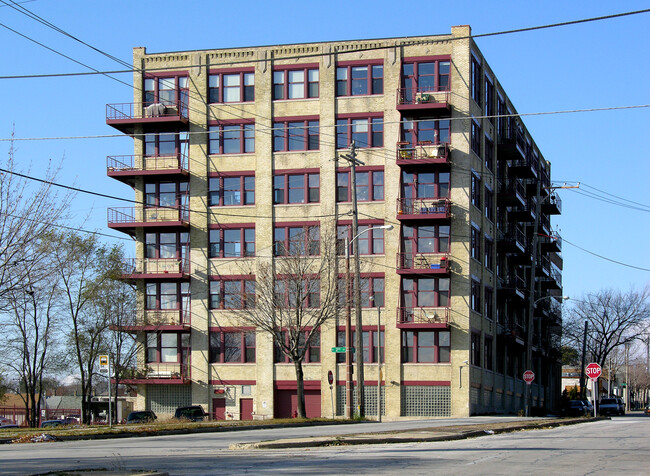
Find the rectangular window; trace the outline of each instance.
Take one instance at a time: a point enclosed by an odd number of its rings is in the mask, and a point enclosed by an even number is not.
[[[308,363],[320,363],[320,352],[321,348],[320,335],[319,331],[314,332],[310,342],[306,349],[305,349],[305,345],[308,335],[312,331],[308,329],[306,330],[301,330],[298,339],[298,345],[301,351],[304,349],[305,353],[303,362]],[[274,359],[275,363],[292,363],[290,357],[285,354],[279,344],[274,341]],[[289,350],[295,342],[291,340],[289,333],[283,330],[281,334],[283,341],[282,347]]]
[[[236,227],[230,226],[222,228],[209,230],[209,258],[216,258],[250,257],[255,255],[255,230],[254,225],[249,225],[245,227]]]
[[[401,347],[403,363],[446,363],[450,361],[450,331],[402,331],[402,340]]]
[[[189,92],[188,87],[188,78],[185,76],[165,77],[167,78],[153,77],[145,78],[144,83],[144,106],[147,107],[153,104],[161,104],[167,107],[182,107],[184,115],[188,114],[186,110],[188,103]],[[152,115],[158,115],[157,110]],[[170,114],[166,111],[165,114]]]
[[[424,307],[447,307],[449,304],[449,289],[450,282],[449,278],[402,278],[402,294],[401,298],[403,307],[407,308]]]
[[[144,155],[147,157],[175,156],[180,155],[187,158],[189,143],[189,136],[187,132],[177,131],[179,132],[155,133],[146,133],[144,136]]]
[[[209,177],[208,206],[232,206],[253,205],[255,202],[255,179],[254,175],[232,176]]]
[[[492,337],[486,336],[484,342],[484,367],[488,370],[493,370],[493,341]]]
[[[367,171],[362,171],[356,170],[356,189],[357,201],[380,201],[384,200],[384,174],[383,170]],[[351,171],[342,171],[337,173],[336,178],[336,200],[339,202],[348,202],[352,201],[351,186]]]
[[[470,192],[471,196],[471,203],[477,208],[481,209],[481,181],[479,176],[472,172],[471,177],[471,188]]]
[[[274,297],[276,306],[291,309],[297,309],[318,308],[320,305],[320,280],[318,276],[311,276],[307,277],[294,277],[278,278],[275,282]]]
[[[319,96],[319,72],[318,68],[308,67],[298,69],[275,70],[273,73],[273,100],[316,98]]]
[[[255,125],[251,123],[243,124],[222,124],[209,126],[209,133],[208,137],[209,143],[209,154],[213,155],[218,154],[230,154],[253,153],[255,150]]]
[[[490,221],[494,222],[494,218],[495,214],[494,209],[494,195],[491,189],[490,190],[486,185],[485,190],[484,200],[485,204],[485,217]]]
[[[310,173],[307,172],[298,174],[275,174],[273,182],[273,204],[292,204],[315,203],[319,202],[320,196],[320,180],[319,173]]]
[[[235,72],[231,73],[211,73],[208,78],[208,95],[210,104],[211,103],[254,102],[254,72]]]
[[[471,125],[471,149],[476,155],[480,157],[480,152],[481,132],[481,128],[479,124],[476,120],[472,120]]]
[[[315,150],[319,149],[319,120],[305,120],[303,121],[291,121],[275,122],[273,132],[273,152]]]
[[[481,283],[473,279],[472,278],[471,282],[470,305],[471,309],[476,312],[480,313],[482,312],[481,303]]]
[[[486,135],[485,140],[485,150],[484,148],[485,166],[489,171],[494,172],[494,143]]]
[[[401,198],[408,199],[427,199],[448,198],[450,189],[450,176],[449,172],[429,172],[411,173],[404,170],[401,175]]]
[[[355,146],[359,148],[383,147],[383,118],[377,117],[370,117],[368,118],[347,118],[337,119],[336,124],[336,148],[341,149],[349,147],[354,140]]]
[[[377,363],[380,356],[381,362],[385,362],[385,332],[382,330],[379,335],[379,354],[377,353],[378,335],[376,330],[364,330],[362,333],[362,339],[364,363]],[[346,347],[346,335],[344,329],[339,328],[337,332],[337,346]],[[345,353],[337,353],[336,356],[337,363],[345,363]],[[353,346],[356,342],[356,331],[352,329],[352,338]],[[352,353],[352,361],[356,363],[356,352]]]
[[[383,275],[379,276],[366,276],[362,275],[360,282],[361,308],[385,307],[385,279]],[[337,282],[337,287],[339,303],[341,307],[345,307],[347,303],[346,283],[348,279],[343,275],[339,275]],[[351,280],[350,285],[350,296],[353,296],[353,284]]]
[[[450,119],[444,119],[405,117],[400,126],[401,131],[400,136],[401,141],[407,144],[406,148],[414,148],[429,145],[448,144],[450,141]]]
[[[254,331],[241,332],[233,331],[210,331],[209,336],[209,357],[210,363],[254,363],[256,360],[256,335]]]
[[[450,245],[450,229],[449,225],[424,225],[418,226],[402,225],[401,229],[402,233],[401,249],[405,256],[404,257],[406,267],[412,267],[413,263],[411,263],[415,254],[438,253],[448,253]]]
[[[276,226],[274,230],[274,256],[315,256],[320,254],[320,234],[318,225],[312,226]]]
[[[493,310],[494,306],[494,292],[493,288],[486,286],[484,290],[484,305],[485,309],[484,314],[486,319],[493,320],[494,312]]]
[[[336,96],[349,96],[370,95],[383,94],[383,65],[349,65],[336,67]]]
[[[470,253],[471,257],[481,262],[480,232],[480,230],[472,226],[470,233]]]
[[[365,231],[372,227],[376,227],[384,223],[374,223],[372,224],[359,224],[358,229],[359,236],[354,242],[359,248],[360,255],[373,255],[384,254],[384,229],[379,228],[375,228],[369,231]],[[339,224],[337,227],[337,251],[339,255],[345,255],[346,238],[350,242],[353,237],[351,224]],[[353,252],[352,246],[349,252],[352,254]]]
[[[167,332],[146,332],[146,363],[176,363],[180,362],[180,357],[185,350],[189,347],[189,333]]]
[[[147,310],[178,310],[183,309],[190,310],[190,282],[162,282],[149,282],[145,283],[145,305]]]
[[[489,270],[494,270],[494,242],[486,236],[484,244],[484,266]]]
[[[179,206],[186,207],[187,205],[189,189],[189,182],[161,182],[157,183],[145,183],[145,207],[165,207],[174,208]]]
[[[479,61],[472,55],[471,62],[471,96],[477,104],[481,105],[481,65]]]
[[[424,60],[426,61],[407,62],[402,65],[401,92],[401,103],[412,104],[417,94],[423,92],[448,91],[449,87],[450,64],[449,60]]]
[[[145,257],[155,259],[164,259],[185,258],[189,248],[189,233],[185,232],[169,232],[165,233],[145,233]]]
[[[485,81],[485,95],[484,110],[484,114],[490,122],[494,124],[495,119],[494,116],[494,86],[491,80],[486,76]]]
[[[480,347],[480,334],[472,333],[471,336],[471,346],[470,355],[471,359],[470,361],[471,365],[480,367],[481,350]]]
[[[223,309],[241,309],[253,307],[255,303],[255,283],[254,279],[220,279],[220,280],[210,280],[209,295],[210,309],[218,310]]]

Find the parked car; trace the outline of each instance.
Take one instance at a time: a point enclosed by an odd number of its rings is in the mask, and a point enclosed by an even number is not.
[[[178,407],[175,412],[174,417],[177,419],[193,421],[203,421],[206,416],[204,409],[198,405],[193,406]]]
[[[589,415],[589,411],[587,406],[586,406],[584,401],[580,400],[570,400],[568,405],[565,410],[565,416],[584,416]]]
[[[615,397],[617,401],[618,402],[620,415],[625,415],[626,407],[626,406],[623,400],[619,397]]]
[[[646,415],[650,415],[650,405],[646,405],[644,408],[644,414]]]
[[[598,408],[598,414],[603,415],[623,415],[625,411],[621,407],[617,398],[611,397],[606,398],[602,398],[599,403]]]
[[[153,411],[147,410],[145,411],[133,411],[128,414],[126,424],[146,423],[150,423],[156,420],[157,418],[156,414]]]
[[[583,403],[586,409],[586,414],[592,416],[594,413],[594,407],[591,401],[589,400],[582,400]]]

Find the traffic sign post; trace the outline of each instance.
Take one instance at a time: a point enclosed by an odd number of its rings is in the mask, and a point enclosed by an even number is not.
[[[531,370],[526,370],[523,375],[523,378],[526,383],[526,384],[531,385],[535,378],[535,375],[533,371]]]
[[[597,389],[598,391],[597,381],[602,373],[602,367],[597,363],[591,363],[586,366],[585,372],[592,382],[592,390],[594,401],[594,418],[597,414]]]
[[[332,347],[331,350],[334,353],[346,353],[347,349],[346,347]],[[354,353],[356,349],[352,348],[351,347],[350,352]]]

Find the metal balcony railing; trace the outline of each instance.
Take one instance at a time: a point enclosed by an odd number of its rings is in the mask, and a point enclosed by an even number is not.
[[[434,272],[447,272],[449,264],[449,255],[441,253],[436,254],[414,253],[397,253],[397,268],[401,270],[406,270],[410,269],[415,270],[428,270]]]
[[[131,171],[135,172],[148,171],[188,170],[189,157],[185,154],[177,154],[170,156],[151,156],[133,155],[111,156],[107,156],[107,172],[127,172]]]
[[[127,382],[133,380],[141,381],[146,380],[158,380],[162,379],[172,381],[179,381],[186,382],[191,380],[191,366],[186,363],[148,363],[143,367],[129,370],[123,374],[122,380]]]
[[[121,224],[123,225],[141,223],[183,222],[189,221],[189,211],[187,207],[149,207],[147,208],[123,207],[117,208],[108,208],[108,224]]]
[[[449,307],[432,307],[428,308],[422,307],[399,307],[397,310],[397,325],[441,325],[445,326],[449,324]]]
[[[187,104],[180,101],[173,102],[164,102],[151,104],[137,103],[119,103],[106,105],[106,118],[107,122],[139,119],[143,120],[180,117],[187,120],[188,112]]]
[[[432,198],[428,199],[414,198],[402,198],[397,200],[397,215],[415,215],[428,216],[432,218],[450,218],[450,201],[446,198]]]
[[[446,108],[449,103],[450,99],[450,90],[444,90],[436,91],[430,88],[419,88],[399,88],[397,91],[397,105],[442,105]]]
[[[137,325],[146,326],[167,326],[172,325],[191,326],[191,313],[189,309],[145,309],[138,312]]]
[[[418,143],[417,147],[413,147],[410,143],[398,142],[397,145],[397,160],[401,162],[408,162],[409,164],[426,163],[449,163],[449,143],[444,143],[434,144],[430,142],[424,142]]]
[[[190,269],[189,259],[185,258],[133,258],[125,260],[125,264],[124,275],[130,276],[135,275],[154,275],[177,274],[185,274],[189,273]]]

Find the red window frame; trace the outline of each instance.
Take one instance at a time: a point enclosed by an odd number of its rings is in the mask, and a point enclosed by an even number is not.
[[[450,331],[422,330],[413,331],[403,330],[401,337],[401,357],[402,363],[450,363],[450,355],[451,345],[447,346],[440,345],[441,337],[444,334],[450,338]],[[420,358],[420,349],[433,349],[433,359],[428,359]],[[424,334],[432,334],[433,340],[433,345],[420,345],[420,341],[423,340]],[[447,355],[446,359],[440,356],[444,353]]]
[[[208,126],[208,155],[251,154],[255,152],[255,121],[251,119],[246,119],[235,121],[225,121],[211,122]],[[236,143],[238,144],[237,150],[226,150],[226,145],[230,146]],[[238,133],[236,138],[230,137],[233,133]],[[225,141],[232,141],[232,143]]]
[[[209,225],[209,258],[224,258],[247,257],[255,257],[255,224],[251,223],[242,224]],[[234,255],[226,254],[226,245],[229,243],[236,243],[240,246],[240,251],[238,255]],[[232,231],[239,232],[239,241],[226,241],[226,231]],[[227,234],[232,236],[232,233]]]
[[[374,166],[370,167],[361,167],[356,169],[357,201],[365,202],[366,201],[383,201],[385,198],[385,176],[383,166]],[[352,202],[351,181],[351,173],[350,168],[337,168],[336,179],[336,198],[337,202]],[[364,199],[364,195],[359,192],[367,189],[366,195],[367,199]],[[362,178],[367,175],[365,182]]]
[[[349,147],[354,138],[356,148],[378,148],[384,146],[384,130],[383,113],[363,113],[359,114],[352,114],[336,117],[336,149],[344,149]],[[367,132],[363,133],[354,132],[354,128],[357,123],[361,124],[366,121]]]
[[[247,206],[255,204],[255,172],[251,171],[249,172],[236,172],[230,173],[210,174],[208,181],[208,206]],[[238,192],[240,198],[239,203],[226,203],[225,196],[227,191],[225,187],[225,181],[233,182],[235,178],[239,180],[239,186],[238,190],[232,189],[227,190],[230,192]]]
[[[256,333],[254,328],[237,329],[221,328],[209,328],[209,363],[237,364],[246,363],[256,363]],[[239,359],[234,359],[227,355],[227,344],[232,344],[238,342],[237,350],[239,354]],[[230,348],[236,348],[231,345]]]
[[[210,104],[220,103],[255,102],[255,79],[254,68],[246,68],[244,69],[210,70],[208,78],[208,100]],[[234,76],[239,75],[239,100],[235,101],[225,101],[225,91],[224,76]],[[246,84],[247,80],[253,77],[253,84]],[[214,86],[214,82],[213,78],[216,78],[218,85]]]
[[[146,332],[145,337],[145,363],[167,363],[171,364],[178,363],[182,363],[184,353],[189,353],[190,345],[190,332],[167,332],[155,331],[153,332]],[[176,360],[162,360],[163,349],[171,349],[176,348]],[[163,336],[176,336],[176,345],[173,347],[163,347]],[[154,337],[156,341],[155,346],[151,346],[150,337]]]
[[[412,226],[403,224],[401,232],[401,249],[405,250],[407,240],[413,241],[411,247],[414,253],[427,253],[431,254],[440,253],[448,253],[450,248],[451,242],[450,225],[439,225],[429,224],[427,225],[416,225]],[[420,236],[420,228],[434,228],[434,236],[425,238],[433,240],[434,251],[424,251],[420,245],[420,239],[425,239]],[[446,235],[440,230],[445,228],[447,229]],[[409,235],[410,230],[412,230],[412,234]]]
[[[168,231],[164,232],[145,232],[145,257],[153,259],[166,259],[181,258],[185,256],[189,253],[189,232],[181,232]],[[161,243],[161,235],[175,235],[175,241],[173,242],[175,250],[174,256],[161,256],[161,248],[166,244],[170,245],[173,243]]]
[[[311,275],[302,278],[287,276],[278,276],[275,282],[274,297],[277,305],[287,309],[295,309],[292,302],[291,290],[291,286],[287,287],[287,281],[294,282],[301,278],[301,285],[302,289],[299,296],[295,296],[297,300],[302,301],[306,298],[307,302],[306,306],[302,305],[303,308],[318,308],[320,305],[320,278],[316,275]]]
[[[308,364],[311,363],[321,363],[321,348],[322,346],[320,330],[317,330],[313,335],[309,346],[307,346],[303,362]],[[283,353],[280,347],[274,339],[274,363],[286,364],[293,363],[287,355]],[[303,347],[309,333],[311,332],[311,328],[304,328],[300,333],[299,341],[302,339]],[[282,330],[281,333],[286,346],[290,346],[290,336],[288,330]]]
[[[273,152],[289,152],[319,150],[320,133],[319,132],[320,125],[318,116],[313,116],[309,117],[283,118],[276,119],[273,125]]]
[[[177,131],[165,132],[144,133],[144,157],[169,157],[178,156],[179,154],[188,155],[189,141],[189,136],[187,131]],[[171,152],[160,151],[165,148],[160,146],[162,144],[170,144],[173,142],[175,151]]]
[[[274,68],[272,80],[273,82],[273,100],[289,100],[312,99],[319,97],[319,65],[316,63],[312,64],[305,64],[290,66],[279,66]],[[303,80],[302,82],[304,89],[302,97],[291,97],[291,84],[301,84],[298,82],[291,82],[291,72],[303,71]],[[316,81],[313,81],[311,75],[315,70],[317,77]],[[280,74],[282,78],[280,81]]]
[[[385,306],[385,277],[384,273],[362,273],[360,276],[361,307],[367,309],[376,308]],[[337,288],[339,295],[339,304],[345,308],[347,295],[345,290],[347,279],[346,274],[339,274],[337,278]],[[351,279],[350,284],[350,296],[353,296],[353,283]]]
[[[226,276],[215,278],[211,277],[209,281],[209,309],[214,310],[243,309],[253,306],[255,301],[255,280],[254,276]],[[226,292],[226,283],[238,283],[240,288],[236,295],[238,298],[238,303],[234,298],[230,302],[227,297],[232,295]]]
[[[277,205],[286,204],[297,204],[318,203],[320,200],[320,169],[303,169],[301,170],[293,170],[277,171],[274,173],[273,186],[273,203]],[[301,201],[295,200],[292,191],[303,189]],[[298,177],[302,177],[302,187],[295,187],[294,179]]]
[[[419,118],[405,117],[400,124],[400,138],[403,143],[408,143],[407,147],[415,148],[421,145],[430,145],[449,144],[451,139],[451,122],[449,118]],[[434,127],[425,127],[431,124]]]
[[[378,60],[343,62],[337,63],[336,72],[336,97],[354,96],[375,95],[383,94],[384,88],[383,59]],[[366,73],[364,78],[358,77],[359,68],[367,68]],[[365,92],[361,92],[354,85],[365,83]]]
[[[362,339],[364,363],[378,363],[377,348],[377,327],[364,326],[362,329]],[[380,325],[380,355],[381,362],[385,362],[385,327]],[[344,325],[337,328],[337,346],[346,347],[346,333]],[[337,352],[336,357],[337,363],[345,363],[346,354]],[[356,329],[353,325],[351,329],[352,333],[352,342],[356,343]],[[352,352],[352,361],[356,363],[356,352]]]
[[[401,87],[407,89],[419,92],[442,91],[446,91],[450,90],[451,59],[450,56],[437,56],[433,57],[422,57],[404,58],[401,70]],[[421,73],[422,65],[434,63],[434,74],[425,74]],[[433,76],[434,82],[434,87],[425,86],[423,79],[429,76]]]
[[[190,302],[190,282],[177,282],[173,283],[157,281],[145,282],[145,310],[180,310],[184,309],[189,310]],[[167,307],[162,307],[162,296],[172,296],[172,294],[162,294],[161,287],[163,286],[167,287],[171,286],[175,286],[176,290],[174,294],[175,298],[175,305],[173,308]],[[149,290],[154,290],[153,294]]]
[[[361,255],[383,255],[385,252],[385,238],[384,229],[377,228],[359,235],[355,242],[358,244]],[[341,220],[337,222],[337,252],[339,256],[345,255],[346,237],[350,242],[352,239],[352,220]],[[358,230],[360,234],[364,228],[368,228],[381,226],[385,223],[380,220],[360,220],[358,224]],[[351,248],[350,253],[353,253]]]
[[[174,106],[180,103],[185,110],[188,106],[189,92],[189,71],[180,71],[178,72],[167,72],[159,74],[151,73],[146,74],[143,81],[143,100],[145,107],[150,105],[159,103],[165,105]],[[174,82],[174,88],[162,88],[161,85],[169,85],[170,80]],[[173,97],[165,97],[169,95],[160,93],[164,91],[173,91]]]
[[[450,188],[451,188],[450,181],[451,175],[448,171],[413,172],[403,170],[400,176],[401,184],[401,194],[402,198],[413,199],[430,199],[449,198]],[[428,196],[419,192],[426,192],[427,187],[420,186],[429,184],[433,186],[433,196]],[[426,182],[424,181],[428,175],[433,175],[433,182]],[[440,181],[446,177],[447,181]]]
[[[320,224],[316,222],[292,222],[290,223],[276,223],[274,230],[274,256],[278,257],[287,256],[305,256],[305,252],[310,256],[316,256],[320,255]],[[298,254],[293,252],[298,249]]]
[[[449,278],[430,277],[418,277],[410,278],[404,277],[402,279],[401,300],[404,307],[448,307],[450,302],[450,282]],[[425,304],[420,295],[424,298],[424,293],[432,293],[433,299],[433,304]],[[432,281],[432,289],[426,289],[419,283],[424,283],[424,281]],[[409,282],[413,286],[409,290]],[[447,289],[444,289],[445,282]]]

